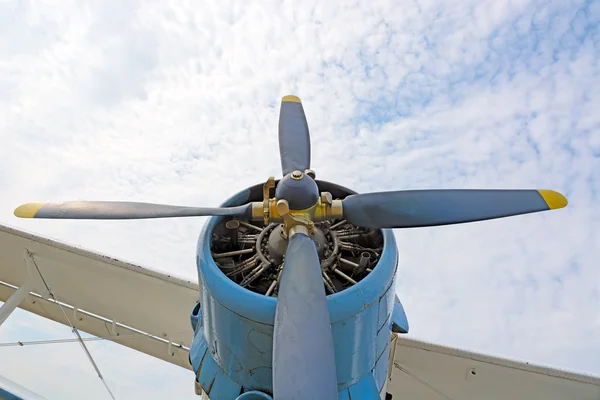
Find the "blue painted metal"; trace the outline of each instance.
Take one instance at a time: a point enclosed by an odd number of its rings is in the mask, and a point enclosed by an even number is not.
[[[350,399],[348,389],[344,389],[339,392],[338,393],[338,400],[353,400],[351,399]]]
[[[23,400],[22,398],[15,395],[1,388],[0,389],[0,400]]]
[[[272,394],[273,325],[275,317],[276,299],[255,293],[240,287],[222,273],[213,260],[210,251],[211,232],[222,217],[212,217],[201,232],[198,243],[197,258],[202,309],[197,312],[196,323],[197,330],[190,351],[190,358],[195,371],[199,371],[198,380],[203,386],[210,383],[208,378],[222,374],[230,379],[231,393],[236,388],[240,392],[254,390]],[[394,280],[398,259],[397,247],[392,231],[383,229],[384,247],[378,264],[369,275],[357,284],[341,292],[326,297],[332,326],[336,364],[339,400],[347,398],[349,392],[353,398],[369,399],[379,395],[384,383],[389,359],[389,346],[395,297]],[[262,185],[256,185],[228,199],[222,206],[231,206],[259,199],[262,193]],[[317,181],[320,191],[343,191],[348,193],[352,191],[324,181]],[[230,400],[237,397],[226,397],[216,393],[211,395],[211,400]],[[206,356],[216,364],[205,367]]]
[[[276,187],[275,196],[277,200],[284,199],[288,201],[289,207],[292,210],[301,210],[309,208],[316,204],[319,198],[319,191],[316,182],[310,177],[305,174],[302,175],[301,179],[293,179],[289,173],[280,180]]]
[[[192,326],[195,331],[194,339],[190,349],[190,361],[196,373],[196,379],[201,385],[206,393],[213,399],[232,399],[239,395],[242,390],[241,385],[232,380],[216,362],[213,354],[209,351],[203,334],[202,313],[202,308],[197,304],[192,313]]]
[[[350,399],[373,400],[380,400],[380,388],[377,387],[373,377],[374,376],[368,375],[361,379],[358,383],[348,388],[349,395]]]
[[[406,334],[409,330],[409,326],[407,317],[403,306],[398,297],[396,296],[393,310],[392,315],[392,332],[397,333],[401,333]]]
[[[202,303],[198,302],[193,309],[191,314],[190,317],[190,321],[192,326],[192,330],[193,330],[195,334],[197,332],[198,324],[201,323],[201,304]]]
[[[70,202],[52,203],[46,203],[32,216],[35,218],[58,219],[126,219],[161,218],[165,218],[195,216],[208,216],[212,215],[229,216],[251,217],[251,205],[248,204],[228,209],[200,207],[188,207],[136,202],[102,201],[68,201]],[[14,213],[19,214],[19,207]]]
[[[273,400],[273,398],[269,395],[262,392],[256,391],[252,391],[244,393],[243,394],[236,398],[236,400]]]
[[[4,377],[0,376],[0,400],[45,400],[44,398],[20,385]]]
[[[333,400],[337,398],[337,377],[332,333],[321,269],[316,246],[310,237],[300,232],[290,237],[280,283],[275,319],[273,349],[273,393],[276,398],[295,399],[316,398],[326,400]]]
[[[373,370],[373,378],[379,393],[385,385],[385,382],[388,376],[389,362],[390,351],[391,341],[391,335],[386,337],[384,344],[383,335],[380,337],[378,337],[378,346],[381,347],[381,352],[375,366]]]
[[[549,210],[549,206],[537,190],[476,190],[461,189],[457,190],[410,190],[361,194],[349,196],[342,201],[344,217],[351,223],[365,227],[380,228],[402,228],[443,225],[491,219]]]
[[[365,400],[380,400],[380,395],[379,391],[376,386],[373,376],[366,376],[351,387],[344,389],[338,393],[338,400],[352,400],[356,399]]]
[[[284,176],[295,170],[303,171],[310,168],[311,151],[309,130],[302,104],[298,101],[285,101],[285,98],[281,104],[279,120],[279,144],[282,173]]]

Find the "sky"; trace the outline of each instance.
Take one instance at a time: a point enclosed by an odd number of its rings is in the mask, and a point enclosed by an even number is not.
[[[79,221],[19,220],[11,213],[21,203],[44,200],[124,200],[213,207],[244,188],[281,174],[276,131],[281,96],[294,93],[302,98],[311,133],[312,165],[318,176],[360,192],[436,188],[535,188],[560,190],[570,200],[566,209],[471,224],[395,231],[400,257],[397,291],[409,317],[410,337],[488,354],[600,376],[600,213],[598,209],[600,184],[600,2],[576,0],[465,0],[245,1],[71,1],[41,2],[8,0],[0,5],[0,222],[175,275],[196,280],[195,243],[206,218],[130,221]],[[0,374],[50,399],[110,398],[77,343],[0,348]],[[116,398],[193,399],[193,373],[112,343],[89,342],[88,347]],[[0,328],[0,342],[74,338],[68,328],[18,310]]]

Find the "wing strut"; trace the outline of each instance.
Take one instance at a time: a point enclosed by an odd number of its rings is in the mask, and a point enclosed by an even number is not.
[[[114,396],[107,384],[97,365],[82,338],[78,330],[70,320],[61,303],[57,299],[47,284],[36,263],[32,253],[27,250],[25,250],[24,258],[27,265],[28,271],[30,274],[28,284],[25,285],[27,293],[23,295],[21,301],[29,294],[29,287],[31,280],[31,272],[36,271],[40,278],[46,291],[52,299],[60,308],[67,322],[87,356],[107,391],[112,399],[115,400]],[[21,287],[13,294],[14,296],[21,288]]]
[[[27,283],[20,286],[6,301],[0,308],[0,326],[12,313],[21,303],[27,296],[31,287],[31,283],[28,281]]]
[[[28,261],[29,253],[27,250],[23,255],[27,268],[27,274],[28,276],[26,282],[20,286],[18,288],[5,302],[0,308],[0,326],[25,299],[34,285],[34,280],[39,273],[35,267]]]

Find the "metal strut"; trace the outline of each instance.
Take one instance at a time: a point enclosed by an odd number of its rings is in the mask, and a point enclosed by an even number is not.
[[[46,281],[44,279],[39,269],[36,264],[32,253],[26,248],[22,255],[27,268],[27,279],[6,301],[0,308],[0,326],[8,317],[26,298],[29,294],[31,289],[39,289],[42,298],[47,299],[51,298],[59,307],[65,319],[84,351],[110,396],[114,400],[115,398],[83,340],[78,330],[71,321],[60,302],[59,302]],[[77,321],[77,308],[73,306],[73,318]]]
[[[32,285],[29,280],[26,283],[22,285],[13,293],[10,296],[6,301],[0,308],[0,326],[4,322],[29,294],[30,289]]]
[[[113,394],[105,380],[92,356],[84,342],[78,330],[68,317],[63,307],[54,294],[48,284],[44,279],[39,269],[36,264],[32,253],[26,250],[26,261],[28,262],[28,266],[31,264],[33,268],[37,271],[43,283],[43,286],[49,294],[52,299],[59,307],[64,317],[88,358],[102,383],[112,399],[116,400]],[[76,318],[77,308],[73,306],[74,317]]]
[[[37,269],[31,260],[29,251],[25,250],[23,253],[23,259],[25,262],[27,270],[27,278],[23,284],[13,293],[9,297],[0,308],[0,326],[27,297],[30,293],[31,289],[35,287],[34,281],[37,278],[41,278]]]

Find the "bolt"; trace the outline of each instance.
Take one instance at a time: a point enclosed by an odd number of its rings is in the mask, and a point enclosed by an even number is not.
[[[308,169],[307,169],[303,172],[314,180],[316,178],[316,174],[314,170]]]
[[[292,172],[291,177],[293,179],[298,180],[302,179],[303,173],[301,171],[297,170],[296,170]]]

